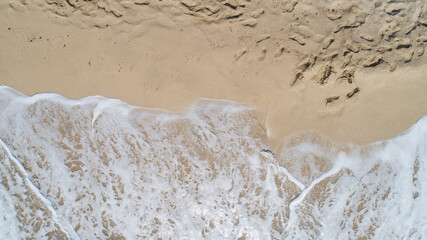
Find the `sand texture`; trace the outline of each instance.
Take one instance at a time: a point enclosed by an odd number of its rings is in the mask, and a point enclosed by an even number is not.
[[[423,0],[323,0],[5,0],[0,2],[0,216],[0,238],[80,239],[203,239],[421,239],[427,237],[427,178],[427,117],[427,89],[427,2]]]
[[[200,98],[229,99],[258,106],[259,119],[268,131],[269,138],[276,147],[284,136],[309,129],[316,130],[341,142],[366,143],[391,137],[407,128],[427,112],[427,87],[424,51],[427,39],[427,9],[425,1],[296,1],[215,1],[211,0],[185,1],[80,1],[52,0],[18,1],[11,0],[0,3],[0,42],[2,46],[0,58],[0,82],[30,95],[40,92],[56,92],[72,99],[90,95],[100,95],[122,99],[132,104],[180,111]]]

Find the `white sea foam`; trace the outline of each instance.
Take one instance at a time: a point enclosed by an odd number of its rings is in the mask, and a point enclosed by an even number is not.
[[[24,235],[20,232],[19,228],[21,224],[17,218],[16,210],[14,206],[15,202],[13,198],[10,194],[8,190],[4,185],[0,185],[0,239],[22,239]]]
[[[285,144],[277,160],[269,150],[265,132],[256,121],[253,108],[228,101],[203,100],[191,107],[186,114],[177,114],[157,109],[138,108],[117,100],[95,96],[73,101],[55,94],[43,94],[27,97],[3,85],[0,92],[0,137],[5,143],[0,153],[2,160],[0,167],[3,180],[0,189],[0,212],[5,214],[0,221],[0,235],[18,239],[28,236],[63,236],[68,232],[70,239],[119,238],[230,239],[245,237],[249,239],[342,239],[364,237],[376,239],[412,239],[427,236],[426,221],[423,217],[427,212],[426,198],[427,118],[422,119],[405,133],[391,140],[364,148],[340,149],[325,143],[324,138],[313,138],[309,141],[301,140],[291,146]],[[304,165],[288,168],[281,164],[293,158],[303,159],[313,175],[301,174]],[[29,202],[28,193],[38,197]],[[326,165],[318,164],[319,159],[326,160]]]
[[[291,204],[291,215],[284,235],[289,238],[304,239],[314,236],[320,239],[353,239],[366,237],[370,239],[417,239],[427,236],[427,222],[425,218],[427,207],[425,196],[427,189],[426,169],[427,151],[427,117],[424,117],[405,133],[384,143],[372,144],[370,152],[362,155],[358,152],[340,153],[334,161],[335,165],[330,170],[314,181]]]
[[[45,197],[34,184],[29,177],[25,169],[19,161],[13,156],[8,147],[3,141],[4,140],[0,139],[0,146],[4,152],[9,161],[9,164],[13,164],[15,169],[14,173],[21,175],[23,183],[21,184],[27,186],[28,190],[32,193],[42,202],[44,207],[49,211],[51,218],[54,222],[65,235],[69,238],[72,236],[74,240],[75,239],[79,238],[78,234],[74,233],[74,230],[68,224],[64,227],[58,219],[56,213],[55,209],[54,209],[50,200]],[[5,162],[8,162],[5,158],[3,161],[3,165],[5,166],[9,165]]]

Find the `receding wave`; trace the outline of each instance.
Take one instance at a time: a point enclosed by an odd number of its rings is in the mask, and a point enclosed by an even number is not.
[[[27,97],[4,85],[0,90],[0,171],[1,175],[0,194],[0,239],[36,238],[41,239],[142,239],[147,238],[180,239],[418,239],[427,236],[426,204],[427,180],[427,118],[421,119],[407,132],[391,140],[364,147],[337,147],[325,138],[308,133],[286,138],[281,152],[275,154],[271,151],[265,131],[257,121],[255,109],[249,106],[227,101],[201,100],[182,114],[131,106],[119,100],[96,96],[77,100],[70,100],[55,94],[43,94]]]

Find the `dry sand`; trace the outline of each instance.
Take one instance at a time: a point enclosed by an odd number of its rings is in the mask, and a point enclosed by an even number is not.
[[[121,99],[135,105],[164,108],[176,111],[184,111],[186,107],[201,98],[229,99],[258,106],[259,118],[266,129],[274,148],[278,149],[281,139],[291,134],[310,129],[317,130],[337,141],[361,144],[391,137],[406,129],[427,112],[427,61],[424,50],[427,40],[427,7],[425,1],[343,1],[285,0],[257,1],[217,0],[178,1],[166,0],[153,1],[133,0],[126,1],[98,0],[92,1],[64,0],[8,0],[0,2],[0,83],[10,86],[29,95],[42,92],[55,92],[70,98],[78,98],[90,95],[100,95]]]

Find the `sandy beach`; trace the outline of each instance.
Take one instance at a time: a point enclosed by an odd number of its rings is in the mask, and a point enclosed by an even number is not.
[[[427,189],[421,177],[427,169],[422,159],[425,153],[422,140],[425,133],[423,116],[427,115],[427,3],[422,0],[405,1],[333,0],[271,0],[267,1],[241,0],[83,0],[5,0],[0,3],[0,83],[0,109],[4,111],[0,119],[0,160],[4,161],[3,181],[7,194],[0,187],[0,195],[22,196],[32,189],[34,202],[22,201],[28,218],[35,219],[34,203],[50,221],[42,226],[33,223],[18,230],[27,233],[49,231],[50,235],[73,239],[77,236],[119,239],[157,236],[196,239],[240,238],[245,239],[387,239],[391,236],[425,236],[427,232],[419,218],[427,209],[423,203]],[[420,226],[399,226],[401,199],[393,196],[406,196],[419,211],[408,212]],[[121,220],[132,210],[135,226]],[[181,190],[193,199],[174,205],[182,197]],[[68,101],[42,93],[55,93],[76,101]],[[11,88],[33,97],[26,100]],[[385,215],[388,209],[397,209],[393,217]],[[110,100],[119,99],[138,109]],[[255,226],[265,225],[270,228],[258,231]],[[411,160],[401,164],[396,156]],[[329,219],[341,214],[344,220]],[[73,193],[72,186],[82,187]],[[64,158],[63,165],[54,160]],[[240,104],[257,109],[248,110]],[[140,201],[140,205],[127,204]],[[63,176],[65,184],[58,180]]]
[[[333,1],[321,3],[313,3],[309,1],[267,2],[228,1],[224,2],[197,1],[190,3],[175,1],[135,2],[129,1],[117,2],[102,1],[80,2],[52,1],[8,1],[1,3],[1,34],[0,83],[10,86],[28,95],[44,92],[54,92],[73,99],[91,95],[99,95],[121,99],[133,105],[181,111],[201,98],[226,99],[258,106],[260,121],[267,130],[272,144],[277,148],[281,139],[291,134],[311,129],[316,130],[340,142],[363,144],[392,137],[406,129],[427,112],[426,58],[424,54],[426,26],[421,23],[425,12],[422,0],[403,7],[401,3],[383,4],[379,2],[373,7],[364,2]],[[366,67],[368,59],[379,62],[374,66]],[[321,81],[326,68],[331,72]],[[346,96],[357,88],[353,96]],[[329,103],[325,100],[337,98]]]

